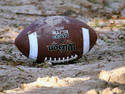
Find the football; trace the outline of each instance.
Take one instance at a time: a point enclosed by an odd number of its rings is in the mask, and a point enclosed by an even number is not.
[[[49,61],[50,62],[55,63],[68,62],[79,58],[86,54],[94,45],[95,44],[97,39],[97,35],[95,31],[86,24],[74,18],[62,16],[50,16],[48,17],[44,17],[40,19],[35,21],[27,27],[21,32],[20,33],[15,40],[15,44],[20,51],[26,56],[30,58],[39,62]]]

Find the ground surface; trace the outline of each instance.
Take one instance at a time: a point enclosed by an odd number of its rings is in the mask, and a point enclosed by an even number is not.
[[[104,2],[103,0],[87,0],[89,1],[81,0],[76,1],[70,0],[52,0],[54,1],[48,0],[20,0],[16,1],[10,0],[1,0],[0,3],[0,35],[0,93],[3,94],[124,94],[125,92],[125,26],[125,22],[124,15],[125,17],[124,5],[124,1],[120,0],[108,0]],[[50,66],[46,64],[35,64],[29,59],[22,55],[18,50],[13,44],[14,40],[18,34],[18,31],[20,31],[27,25],[33,21],[41,16],[47,16],[49,15],[62,15],[74,17],[81,20],[85,22],[96,30],[98,37],[97,44],[93,48],[87,55],[80,59],[76,60],[74,64],[60,65],[54,65]]]

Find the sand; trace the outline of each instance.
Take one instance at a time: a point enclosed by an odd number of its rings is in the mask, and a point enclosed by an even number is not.
[[[82,16],[84,14],[79,14],[81,10],[80,10],[78,5],[81,1],[80,0],[76,2],[71,0],[68,0],[68,3],[64,2],[61,0],[56,2],[56,0],[52,2],[48,0],[38,3],[38,1],[28,0],[27,1],[23,0],[13,2],[10,0],[0,0],[0,9],[4,10],[1,15],[7,14],[11,16],[5,16],[0,18],[1,19],[0,24],[1,24],[0,29],[0,94],[125,94],[125,34],[125,24],[125,20],[123,16],[124,13],[120,14],[112,14],[112,6],[108,7],[99,10],[97,9],[103,6],[103,0],[97,0],[96,4],[85,0],[83,1],[86,2],[81,4],[85,6],[83,9],[86,15]],[[66,10],[73,9],[75,12],[66,15],[77,18],[85,22],[89,25],[94,29],[95,29],[98,35],[98,39],[96,45],[84,56],[78,60],[71,62],[74,64],[58,64],[54,65],[42,64],[36,64],[31,60],[24,56],[22,54],[14,45],[14,41],[19,32],[34,20],[39,18],[41,16],[47,16],[53,13],[53,15],[60,13],[60,11],[57,11],[60,7],[53,6],[53,4],[59,4],[63,4],[61,7],[70,6],[68,9],[62,9],[61,13],[65,13]],[[32,11],[25,11],[29,8],[25,6],[36,5],[40,8],[39,4],[44,4],[43,14],[41,15],[40,11],[36,12],[38,9],[31,7]],[[91,11],[93,17],[90,16],[90,12],[86,11],[90,6],[96,8],[98,15],[101,15],[100,18],[94,16],[95,14]],[[111,18],[107,18],[104,16],[100,14],[100,10],[104,13],[110,10],[110,14]],[[17,7],[13,9],[13,7],[23,6],[19,12]],[[121,6],[124,4],[120,0],[117,4]],[[8,6],[10,11],[6,13]],[[49,4],[51,7],[44,6]],[[117,3],[111,0],[108,1],[112,2]],[[120,9],[116,7],[115,10]],[[22,18],[19,17],[22,15]],[[32,14],[36,14],[32,16]],[[120,17],[116,16],[120,15]],[[11,17],[12,15],[13,19]],[[94,0],[89,0],[92,1]]]

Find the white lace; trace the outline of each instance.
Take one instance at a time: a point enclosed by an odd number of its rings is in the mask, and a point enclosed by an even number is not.
[[[77,57],[78,59],[78,55],[76,53],[73,57],[73,55],[71,55],[70,59],[68,55],[65,59],[63,56],[62,60],[59,56],[59,58],[54,58],[54,60],[52,60],[52,57],[47,58],[46,56],[44,60],[45,61],[47,61],[53,63],[59,63],[63,62],[61,63],[71,61],[76,59]]]

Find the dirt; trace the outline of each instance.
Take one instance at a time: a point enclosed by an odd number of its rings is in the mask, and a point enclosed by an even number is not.
[[[1,0],[0,3],[0,36],[0,94],[125,94],[125,27],[124,6],[125,2],[121,0],[79,0],[75,1],[71,0],[59,0],[61,1],[55,0],[52,1],[48,0],[21,0],[17,1],[9,0]],[[52,15],[63,15],[73,17],[85,22],[94,29],[95,29],[98,35],[98,39],[96,45],[84,56],[78,60],[71,62],[73,64],[63,64],[49,65],[46,63],[37,64],[33,61],[24,56],[14,45],[14,41],[19,32],[25,28],[29,24],[33,21],[41,17],[50,16]]]

